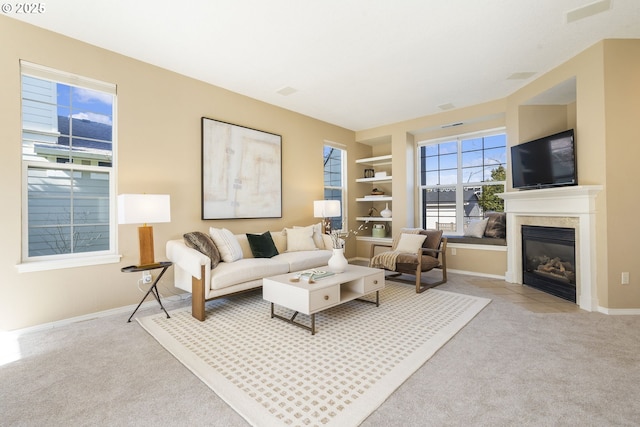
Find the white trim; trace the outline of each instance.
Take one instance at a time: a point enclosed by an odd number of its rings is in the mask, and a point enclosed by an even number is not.
[[[29,333],[58,328],[76,323],[94,319],[106,317],[118,314],[126,314],[130,315],[138,304],[138,303],[88,314],[46,323],[29,327],[6,332],[7,335],[18,336]],[[161,297],[163,302],[171,302],[184,300],[191,297],[190,292],[183,292],[185,293],[169,296],[171,297]],[[161,310],[160,307],[155,299],[145,301],[138,310],[154,306]],[[126,324],[126,318],[122,321]]]
[[[114,83],[109,83],[75,74],[54,69],[22,60],[20,60],[20,65],[21,73],[30,76],[50,81],[63,83],[74,86],[86,88],[108,93],[115,96],[117,91],[117,87]]]
[[[451,243],[447,242],[447,248],[457,248],[464,249],[481,250],[492,251],[507,252],[508,249],[506,245],[490,245],[478,244],[456,243]]]
[[[640,308],[630,309],[613,309],[600,306],[599,306],[597,310],[598,312],[609,315],[640,315]]]
[[[38,261],[25,262],[15,265],[19,273],[42,271],[89,266],[114,263],[120,262],[122,255],[117,254],[113,255],[108,255],[84,257],[80,257],[65,259]]]
[[[497,275],[477,272],[471,271],[460,270],[447,268],[447,272],[450,273],[454,273],[463,275],[478,276],[478,277],[491,278],[501,280],[505,280],[505,276],[503,275]]]

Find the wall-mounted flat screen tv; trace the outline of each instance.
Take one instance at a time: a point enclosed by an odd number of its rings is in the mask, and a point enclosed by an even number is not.
[[[513,188],[525,189],[544,188],[558,186],[564,186],[577,185],[577,172],[576,149],[573,129],[524,143],[511,147],[511,164]]]

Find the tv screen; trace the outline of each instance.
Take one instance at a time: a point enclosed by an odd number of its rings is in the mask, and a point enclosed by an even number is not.
[[[573,129],[524,143],[511,147],[512,177],[513,188],[528,189],[560,186],[577,185],[576,153]]]

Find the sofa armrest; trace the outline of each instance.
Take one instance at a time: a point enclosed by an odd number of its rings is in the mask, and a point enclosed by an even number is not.
[[[202,253],[185,245],[184,240],[178,239],[180,240],[169,240],[166,245],[166,255],[168,259],[187,273],[199,280],[204,279],[200,276],[202,271],[201,266],[205,266],[210,271],[211,262],[210,258]]]

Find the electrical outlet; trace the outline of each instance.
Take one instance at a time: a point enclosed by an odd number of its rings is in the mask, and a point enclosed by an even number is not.
[[[626,285],[630,284],[629,283],[629,272],[622,272],[621,277],[621,284]]]
[[[451,255],[454,256],[456,255],[456,248],[451,248]]]
[[[152,282],[152,276],[151,272],[147,271],[143,271],[142,274],[142,282],[146,284],[148,284]]]

